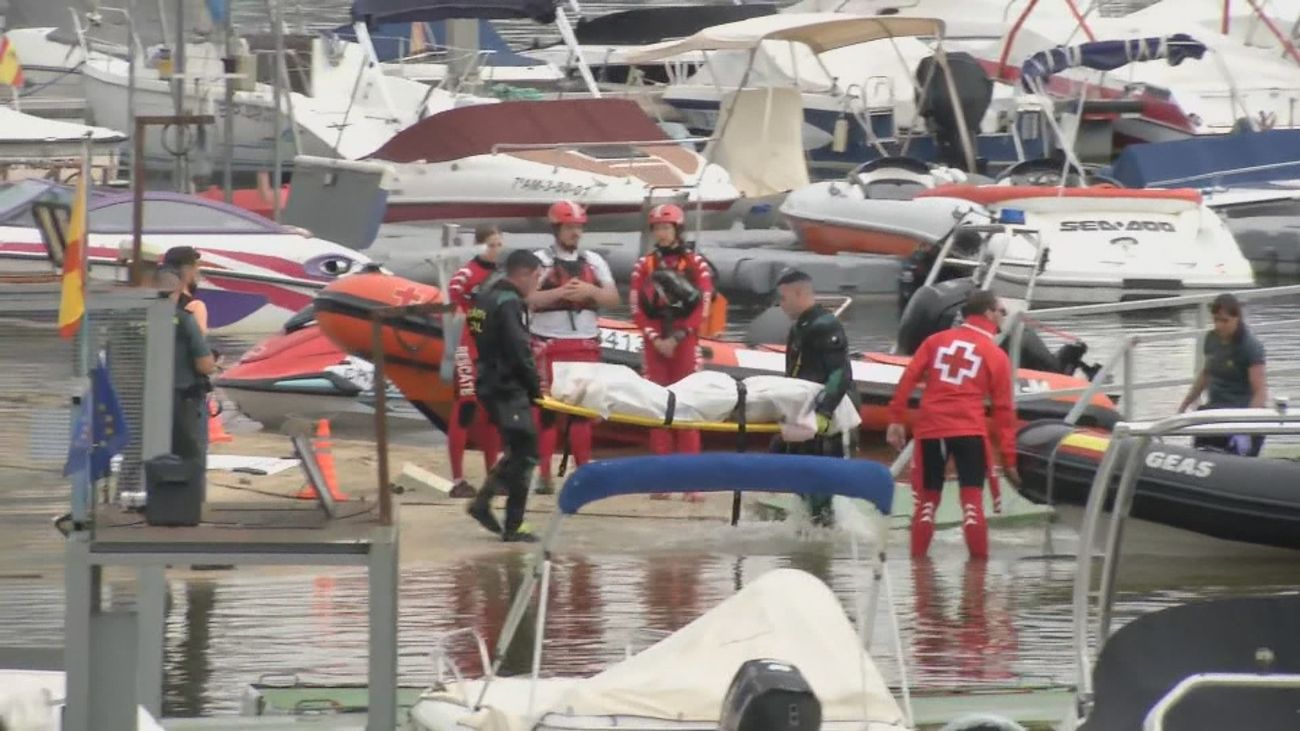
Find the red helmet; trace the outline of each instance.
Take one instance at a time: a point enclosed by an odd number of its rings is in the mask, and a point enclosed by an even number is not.
[[[575,202],[566,200],[555,203],[551,206],[548,212],[549,221],[554,225],[571,224],[587,224],[587,215],[585,209]]]
[[[684,223],[684,212],[679,206],[672,204],[661,204],[650,210],[648,217],[648,225],[652,226],[656,224],[665,223],[669,223],[679,226]]]

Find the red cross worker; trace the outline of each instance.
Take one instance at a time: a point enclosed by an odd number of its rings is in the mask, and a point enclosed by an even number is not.
[[[906,443],[905,416],[908,402],[918,385],[924,385],[918,414],[911,427],[916,440],[912,473],[914,508],[911,530],[911,556],[926,556],[935,528],[935,514],[940,502],[948,464],[954,462],[960,488],[964,536],[972,559],[988,557],[988,535],[983,506],[983,487],[992,455],[986,423],[985,402],[991,402],[992,419],[1005,473],[1014,485],[1020,479],[1015,469],[1015,419],[1009,358],[994,340],[1007,311],[992,292],[975,291],[962,307],[963,322],[960,326],[929,336],[912,357],[889,405],[890,419],[886,440],[900,451]]]

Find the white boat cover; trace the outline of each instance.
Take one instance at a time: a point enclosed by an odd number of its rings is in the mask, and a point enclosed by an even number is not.
[[[118,144],[126,140],[126,135],[108,128],[89,126],[73,122],[42,118],[6,107],[0,106],[0,159],[35,159],[55,157],[72,157],[80,154],[82,142],[86,134],[90,134],[92,148]]]
[[[761,197],[791,191],[808,185],[809,181],[803,141],[804,119],[801,93],[795,88],[769,88],[742,89],[725,95],[720,105],[721,115],[718,125],[720,136],[712,143],[711,158],[729,172],[735,188],[747,197]],[[755,149],[763,149],[764,155],[753,155]]]
[[[563,683],[549,681],[535,699],[533,713],[526,713],[528,684],[515,684],[509,699],[489,691],[484,712],[461,715],[458,723],[485,731],[529,731],[537,726],[575,728],[579,718],[617,718],[619,727],[662,727],[665,722],[696,725],[717,722],[730,682],[743,663],[752,659],[772,659],[798,667],[821,703],[823,722],[862,722],[871,731],[905,728],[901,711],[833,592],[822,581],[800,570],[778,569],[767,573],[702,616],[650,648],[587,679]],[[423,702],[412,708],[412,719],[424,725],[433,718],[447,719],[449,715],[421,709]],[[452,687],[429,698],[442,704],[460,704],[461,688]],[[473,697],[480,686],[476,681],[467,690]]]
[[[555,363],[550,395],[557,400],[595,411],[605,418],[615,415],[665,419],[671,392],[675,401],[673,421],[721,422],[730,420],[738,405],[736,381],[729,375],[715,371],[699,371],[667,387],[653,383],[626,366],[601,363],[561,363]],[[780,423],[783,427],[783,434],[789,441],[803,441],[813,437],[816,425],[813,408],[822,386],[813,382],[778,376],[754,376],[744,380],[746,395],[746,420],[750,423]],[[844,399],[834,412],[829,433],[839,433],[853,429],[861,423],[860,414],[849,399]]]

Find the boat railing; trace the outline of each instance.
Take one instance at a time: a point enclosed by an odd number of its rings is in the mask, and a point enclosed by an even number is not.
[[[493,667],[484,637],[475,628],[466,627],[434,635],[430,658],[434,668],[434,679],[436,687],[445,687],[448,671],[462,695],[462,700],[467,706],[470,701],[464,682],[464,676],[456,662],[449,652],[449,647],[457,642],[470,639],[475,643],[484,676],[490,678],[493,672]]]
[[[1198,347],[1195,352],[1195,368],[1191,374],[1139,381],[1135,377],[1136,361],[1139,347],[1156,343],[1204,337],[1210,324],[1209,306],[1219,293],[1210,293],[1137,301],[1040,309],[1012,313],[1003,327],[1003,338],[1010,338],[1013,374],[1020,368],[1020,344],[1026,328],[1063,318],[1190,308],[1195,308],[1196,327],[1126,336],[1092,377],[1088,385],[1063,389],[1016,389],[1017,402],[1077,396],[1074,405],[1065,418],[1066,423],[1077,423],[1093,399],[1100,394],[1113,392],[1117,386],[1121,397],[1119,405],[1124,419],[1133,419],[1134,395],[1137,391],[1191,384],[1203,365],[1203,355]],[[1300,285],[1283,286],[1231,292],[1241,302],[1257,302],[1300,297]],[[1282,321],[1251,323],[1251,332],[1294,331],[1300,319],[1288,319]],[[1300,373],[1300,365],[1269,365],[1269,375]]]
[[[1247,689],[1300,689],[1300,674],[1234,673],[1201,673],[1184,678],[1167,693],[1150,709],[1143,722],[1143,731],[1163,731],[1165,718],[1172,709],[1194,691],[1208,687]]]
[[[1115,425],[1107,448],[1095,473],[1085,507],[1080,533],[1072,600],[1073,649],[1076,667],[1079,712],[1086,716],[1093,702],[1092,666],[1094,649],[1099,653],[1110,635],[1113,602],[1122,545],[1124,523],[1131,508],[1147,450],[1154,440],[1173,436],[1300,435],[1300,412],[1291,412],[1285,399],[1279,399],[1273,408],[1219,409],[1183,413],[1150,422],[1121,422]],[[1101,546],[1102,563],[1099,573],[1094,571],[1093,550],[1098,547],[1097,534],[1107,502],[1112,505],[1105,541]],[[1120,478],[1112,490],[1111,486],[1117,472]]]
[[[1199,182],[1207,182],[1206,188],[1223,186],[1230,189],[1231,185],[1223,185],[1218,181],[1232,176],[1280,169],[1293,168],[1300,165],[1300,160],[1293,159],[1286,161],[1219,170],[1188,176],[1152,181],[1148,182],[1148,187],[1160,187],[1183,186]]]
[[[637,140],[576,141],[550,143],[496,143],[491,148],[491,154],[498,154],[504,152],[557,150],[588,147],[614,147],[618,146],[639,147],[659,147],[680,146],[686,144],[701,144],[710,142],[713,138],[707,137],[691,137],[680,139]]]

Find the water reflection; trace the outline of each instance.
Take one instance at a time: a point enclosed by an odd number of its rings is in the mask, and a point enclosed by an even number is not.
[[[200,716],[208,710],[208,695],[212,666],[209,655],[211,643],[211,623],[216,601],[217,585],[208,581],[190,581],[183,584],[185,601],[182,620],[179,627],[180,640],[166,651],[164,689],[164,714],[179,716]],[[173,601],[172,614],[176,611]]]
[[[912,560],[914,623],[912,657],[921,682],[931,678],[960,679],[964,682],[1009,681],[1016,677],[1013,666],[1019,656],[1013,609],[1013,594],[988,592],[989,565],[987,561],[968,561],[963,565],[958,597],[954,608],[950,587],[945,585],[933,560],[925,558]]]

